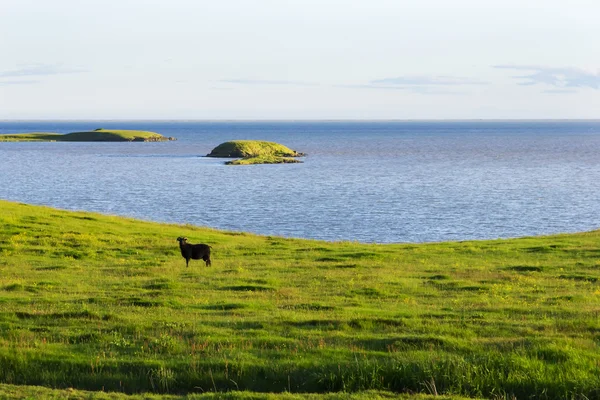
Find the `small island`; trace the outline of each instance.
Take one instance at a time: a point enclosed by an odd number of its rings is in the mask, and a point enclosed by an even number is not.
[[[4,134],[0,135],[0,142],[42,141],[61,142],[141,142],[154,142],[176,140],[174,137],[166,137],[155,132],[135,130],[118,130],[98,128],[92,131],[74,132],[65,134],[42,132],[36,132],[12,134]]]
[[[239,158],[225,163],[229,165],[273,164],[286,163],[303,163],[295,158],[306,156],[306,154],[294,151],[283,145],[273,142],[253,140],[235,140],[223,143],[213,149],[206,157],[231,158]]]

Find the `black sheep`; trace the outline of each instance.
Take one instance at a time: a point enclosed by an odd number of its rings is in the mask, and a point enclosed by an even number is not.
[[[191,258],[196,260],[201,259],[205,261],[207,267],[211,265],[210,252],[211,246],[204,244],[189,244],[186,237],[178,237],[177,240],[179,243],[182,256],[186,259],[186,267],[188,267],[189,261]]]

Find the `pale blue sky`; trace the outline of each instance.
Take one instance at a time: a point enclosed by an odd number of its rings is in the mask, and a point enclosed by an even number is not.
[[[600,118],[600,1],[594,0],[263,0],[0,0],[0,119],[409,119]]]

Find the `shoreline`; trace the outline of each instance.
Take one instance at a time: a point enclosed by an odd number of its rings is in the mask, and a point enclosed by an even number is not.
[[[301,240],[322,242],[330,244],[353,243],[363,245],[385,246],[390,245],[413,245],[417,246],[422,245],[455,244],[470,242],[484,242],[505,241],[537,238],[541,239],[549,237],[590,234],[600,231],[600,227],[582,231],[568,231],[541,233],[536,235],[506,237],[482,238],[468,238],[453,240],[431,241],[412,242],[408,241],[404,242],[373,242],[361,241],[350,239],[330,240],[306,237],[290,236],[285,236],[272,233],[262,233],[249,230],[235,230],[205,225],[197,225],[182,221],[155,220],[127,215],[106,213],[81,209],[75,209],[63,208],[45,204],[33,203],[29,203],[21,201],[0,198],[0,204],[3,202],[26,206],[46,208],[59,211],[97,215],[101,217],[114,218],[136,221],[161,225],[190,227],[213,230],[219,232],[226,232],[237,235],[253,235],[259,237],[275,237],[287,240]]]

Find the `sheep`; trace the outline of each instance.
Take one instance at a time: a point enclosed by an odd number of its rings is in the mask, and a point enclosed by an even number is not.
[[[191,258],[196,260],[201,259],[205,261],[207,267],[211,266],[210,253],[211,246],[204,244],[193,244],[187,243],[187,237],[178,237],[177,240],[179,244],[182,256],[186,259],[186,267],[188,267],[189,261]]]

